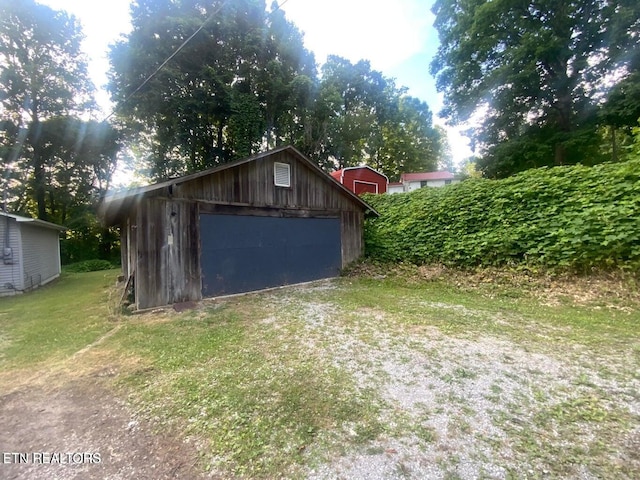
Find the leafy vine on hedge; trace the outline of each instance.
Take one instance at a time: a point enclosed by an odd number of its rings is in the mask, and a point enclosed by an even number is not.
[[[407,194],[369,195],[364,199],[380,213],[380,218],[369,218],[365,223],[365,247],[367,256],[386,261],[401,261],[419,264],[437,263],[464,267],[517,265],[584,272],[594,268],[600,269],[623,268],[637,271],[640,264],[640,158],[620,163],[611,163],[588,167],[580,165],[533,169],[502,180],[472,179],[442,188],[424,188]]]

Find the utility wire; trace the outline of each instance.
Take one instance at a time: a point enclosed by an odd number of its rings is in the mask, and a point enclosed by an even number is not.
[[[200,26],[194,33],[190,36],[151,74],[131,93],[118,105],[116,105],[108,116],[104,118],[103,122],[105,122],[114,115],[119,106],[126,103],[163,69],[211,20],[222,10],[229,0],[225,0]],[[274,10],[270,12],[268,16],[272,15],[281,8],[281,7],[290,0],[285,0],[278,5]]]

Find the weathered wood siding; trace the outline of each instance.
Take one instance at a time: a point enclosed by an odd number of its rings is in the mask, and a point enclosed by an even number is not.
[[[285,151],[228,169],[157,191],[155,195],[162,197],[188,200],[201,203],[201,210],[210,213],[245,214],[256,215],[323,217],[341,217],[343,264],[343,268],[363,254],[363,210],[346,194],[333,186],[329,177],[323,177],[307,165]],[[274,184],[274,166],[276,162],[289,164],[291,169],[291,187],[279,187]]]
[[[206,201],[241,205],[320,210],[359,210],[350,197],[332,186],[330,178],[321,176],[305,164],[286,152],[280,152],[263,158],[174,186],[171,193],[166,188],[162,195],[199,201]],[[276,162],[289,164],[291,168],[291,187],[279,187],[274,185],[274,166]]]
[[[138,206],[135,224],[131,226],[130,232],[135,231],[137,254],[135,272],[135,290],[136,304],[139,309],[191,300],[201,299],[201,287],[199,257],[198,211],[196,203],[158,198],[148,198],[142,200]]]
[[[279,151],[272,154],[183,181],[167,182],[158,188],[148,191],[136,198],[126,216],[121,218],[123,272],[127,276],[134,275],[136,305],[139,309],[191,300],[199,300],[202,296],[200,253],[199,213],[239,215],[322,218],[340,218],[342,264],[343,268],[363,254],[363,228],[364,208],[360,203],[329,178],[289,151]],[[274,162],[290,164],[291,187],[276,186],[274,182]]]
[[[343,211],[341,215],[342,256],[342,264],[343,268],[359,258],[364,252],[363,227],[364,215],[362,211]]]

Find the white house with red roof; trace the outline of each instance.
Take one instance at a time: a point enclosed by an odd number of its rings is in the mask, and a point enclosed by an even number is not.
[[[403,173],[400,178],[400,182],[393,182],[388,184],[388,193],[400,193],[413,191],[425,187],[439,187],[460,182],[453,173],[446,171],[437,171],[435,172],[411,173]]]

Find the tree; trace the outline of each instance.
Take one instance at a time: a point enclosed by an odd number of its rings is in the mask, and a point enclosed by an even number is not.
[[[117,155],[120,148],[119,135],[107,122],[85,121],[71,117],[55,117],[41,122],[41,142],[47,163],[45,174],[47,187],[45,201],[48,220],[69,227],[61,244],[62,261],[69,262],[98,258],[114,260],[112,251],[117,242],[117,237],[112,229],[102,227],[98,221],[95,212],[99,202],[109,188],[111,178],[115,170]]]
[[[395,181],[399,179],[401,173],[435,170],[440,163],[444,163],[447,157],[446,146],[446,133],[442,132],[432,124],[432,113],[426,103],[414,97],[404,95],[395,99],[397,103],[397,108],[391,118],[383,124],[382,133],[382,140],[379,150],[372,157],[372,165]]]
[[[140,0],[132,6],[133,31],[111,49],[110,57],[112,66],[110,88],[113,100],[118,104],[118,116],[132,132],[147,140],[152,164],[151,176],[156,179],[193,172],[254,153],[265,143],[269,146],[297,138],[299,134],[295,125],[306,113],[304,88],[316,74],[313,57],[303,46],[301,33],[278,10],[268,14],[263,0],[216,1],[190,0]],[[137,88],[182,44],[184,48],[141,88]],[[201,31],[188,42],[183,44],[201,26]]]
[[[439,136],[431,124],[431,113],[426,104],[405,95],[405,91],[364,61],[354,63],[336,56],[330,56],[318,78],[313,55],[304,48],[302,34],[273,3],[269,13],[261,0],[211,1],[197,0],[139,0],[132,8],[133,29],[129,36],[114,46],[110,53],[112,66],[110,89],[118,107],[118,117],[146,148],[152,179],[159,179],[196,171],[282,144],[292,144],[327,170],[368,162],[397,173],[396,165],[434,165],[440,152]],[[405,138],[394,142],[399,147],[406,144],[409,152],[391,151],[392,136]],[[182,46],[182,50],[160,69],[160,65]],[[199,33],[185,43],[200,28]]]
[[[622,156],[620,150],[632,141],[631,130],[637,125],[637,121],[640,116],[640,71],[636,70],[628,75],[613,87],[607,96],[606,101],[599,112],[599,118],[603,124],[602,133],[605,138],[603,149],[612,161],[616,161]]]
[[[454,124],[466,122],[476,115],[484,118],[474,133],[474,140],[483,157],[480,164],[485,172],[493,176],[504,176],[525,168],[548,164],[574,163],[597,155],[598,145],[594,133],[597,127],[596,104],[599,94],[606,86],[604,79],[624,71],[637,61],[640,38],[640,4],[634,0],[578,0],[574,2],[501,0],[437,0],[433,8],[436,17],[435,26],[439,33],[441,44],[431,66],[432,73],[436,75],[438,88],[445,93],[444,115]]]
[[[90,109],[93,87],[88,79],[85,60],[80,51],[82,32],[75,17],[28,0],[17,2],[9,0],[0,0],[0,105],[3,170],[8,174],[21,175],[13,178],[11,185],[24,191],[28,187],[32,190],[38,218],[48,219],[46,204],[47,184],[47,158],[45,152],[46,143],[43,137],[43,122],[51,118],[83,113]],[[5,189],[10,183],[6,180]]]
[[[79,118],[91,114],[93,86],[88,78],[85,59],[80,52],[81,28],[74,17],[28,0],[17,2],[0,1],[0,155],[3,165],[5,198],[14,211],[33,215],[69,227],[61,244],[62,262],[100,257],[112,259],[111,250],[117,243],[113,232],[100,226],[95,214],[97,202],[107,190],[115,167],[119,146],[119,134],[110,124]]]
[[[320,82],[314,110],[314,124],[319,148],[314,154],[328,168],[342,168],[356,165],[364,162],[381,171],[391,178],[398,178],[400,173],[435,168],[442,151],[441,136],[432,126],[432,114],[427,104],[406,94],[406,89],[397,87],[392,79],[384,77],[381,72],[371,69],[369,62],[362,60],[353,65],[348,59],[330,55],[322,69],[322,77]]]
[[[260,58],[259,81],[258,93],[264,106],[265,128],[265,144],[269,147],[285,144],[298,144],[304,147],[305,137],[304,125],[309,118],[313,85],[317,75],[314,55],[303,47],[303,35],[295,25],[286,19],[283,11],[279,10],[277,2],[272,2],[271,13],[267,16],[266,39]]]

